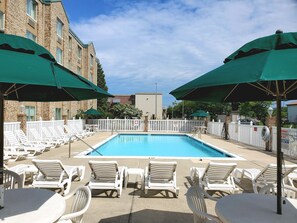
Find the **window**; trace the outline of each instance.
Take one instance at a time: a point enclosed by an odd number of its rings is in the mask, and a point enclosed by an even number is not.
[[[69,42],[68,40],[69,47],[69,51],[72,51],[72,39],[69,35]]]
[[[0,13],[0,30],[4,30],[4,14],[1,10]]]
[[[62,50],[61,49],[57,47],[56,52],[56,59],[59,64],[63,64],[63,62],[62,58],[63,58],[62,54]]]
[[[62,24],[61,20],[57,19],[57,27],[56,25],[57,32],[57,36],[61,38],[62,40],[63,32],[63,22]]]
[[[80,74],[81,76],[81,68],[79,67],[77,67],[77,74]]]
[[[28,15],[35,20],[36,20],[36,14],[37,4],[35,0],[27,0],[27,15]]]
[[[61,120],[62,119],[62,115],[61,108],[55,108],[55,120]]]
[[[90,56],[90,67],[93,67],[94,58],[92,54]]]
[[[79,45],[78,48],[77,56],[78,54],[78,59],[81,59],[82,55],[82,49]]]
[[[36,116],[35,107],[33,106],[25,106],[26,121],[34,121],[36,120]]]
[[[26,38],[30,39],[36,42],[36,36],[32,33],[30,31],[26,31]]]
[[[89,75],[89,81],[93,82],[93,74],[91,72]]]

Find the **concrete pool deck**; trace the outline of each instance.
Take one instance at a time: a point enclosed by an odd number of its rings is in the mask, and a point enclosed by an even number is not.
[[[189,173],[190,167],[205,167],[210,160],[204,159],[166,159],[166,161],[171,160],[177,161],[177,182],[180,189],[179,197],[175,198],[171,193],[161,192],[150,192],[147,196],[140,189],[140,185],[133,182],[140,181],[139,177],[133,176],[129,178],[128,188],[124,189],[120,198],[116,198],[116,193],[110,193],[110,192],[93,195],[90,207],[84,216],[84,222],[89,223],[142,223],[193,222],[193,216],[187,204],[185,195],[187,188],[191,186],[189,178]],[[238,167],[243,168],[252,167],[260,169],[270,163],[276,163],[276,157],[274,153],[256,150],[246,145],[236,143],[230,140],[226,141],[220,138],[209,135],[202,134],[201,139],[206,142],[223,149],[231,153],[238,155],[243,158],[242,160],[220,161],[221,162],[236,162]],[[88,148],[88,146],[82,142],[78,141],[71,144],[71,158],[68,158],[69,154],[69,146],[67,145],[52,149],[36,157],[38,159],[60,159],[64,165],[85,165],[86,169],[84,180],[80,181],[74,181],[71,186],[71,191],[81,185],[86,185],[90,177],[91,172],[88,164],[89,158],[74,158],[74,156]],[[129,168],[145,168],[149,162],[148,158],[144,159],[132,158],[117,158],[116,160],[121,167],[126,166]],[[83,140],[92,146],[95,145],[111,136],[111,132],[98,132],[94,135]],[[206,199],[207,207],[209,213],[215,214],[215,202]],[[252,187],[249,181],[244,183],[243,188],[243,192],[252,192]],[[8,163],[8,167],[23,163],[31,164],[30,158],[26,160]],[[286,164],[297,164],[297,160],[290,160],[285,157]],[[109,160],[115,160],[99,157],[96,159]],[[66,207],[70,209],[70,204]]]

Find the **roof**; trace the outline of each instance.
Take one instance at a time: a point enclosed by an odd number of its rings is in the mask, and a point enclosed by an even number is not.
[[[287,106],[293,106],[297,105],[297,101],[292,101],[294,102],[287,103]]]

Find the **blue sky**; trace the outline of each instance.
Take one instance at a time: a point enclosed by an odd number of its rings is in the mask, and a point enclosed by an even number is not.
[[[97,56],[100,60],[105,72],[106,80],[110,94],[133,94],[141,92],[155,92],[157,82],[157,91],[163,93],[163,107],[171,105],[175,98],[169,94],[170,91],[203,74],[221,65],[227,56],[247,42],[263,36],[274,34],[278,28],[286,32],[295,32],[297,25],[297,0],[291,0],[162,0],[62,0],[70,21],[70,27],[80,38],[84,43],[93,42]]]

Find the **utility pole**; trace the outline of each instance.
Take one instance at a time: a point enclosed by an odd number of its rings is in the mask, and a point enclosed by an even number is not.
[[[155,119],[157,119],[157,83],[155,83],[156,87],[155,98]]]

